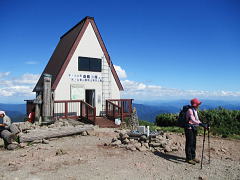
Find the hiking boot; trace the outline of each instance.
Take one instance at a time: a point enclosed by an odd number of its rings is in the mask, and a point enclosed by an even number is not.
[[[190,164],[195,165],[197,163],[193,160],[186,160],[186,162]]]
[[[197,162],[195,163],[200,163],[200,160],[196,158],[193,159],[193,161]]]

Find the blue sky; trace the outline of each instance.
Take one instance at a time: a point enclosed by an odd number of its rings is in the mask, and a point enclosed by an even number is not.
[[[118,72],[125,89],[123,96],[129,98],[150,100],[163,99],[183,99],[195,97],[211,99],[240,100],[240,0],[191,0],[187,1],[171,0],[158,0],[138,1],[134,0],[108,1],[81,1],[65,0],[51,1],[44,0],[40,1],[26,0],[19,1],[15,0],[0,0],[0,20],[1,24],[0,33],[0,103],[24,103],[23,99],[30,99],[34,97],[31,91],[47,63],[61,36],[86,16],[93,16],[96,22],[112,60],[117,67]]]

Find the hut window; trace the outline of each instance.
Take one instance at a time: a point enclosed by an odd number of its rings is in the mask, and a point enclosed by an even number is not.
[[[97,58],[81,57],[79,57],[78,60],[78,70],[81,71],[86,71],[101,72],[101,62],[102,60]]]

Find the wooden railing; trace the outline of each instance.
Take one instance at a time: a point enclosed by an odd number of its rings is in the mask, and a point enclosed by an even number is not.
[[[96,120],[96,107],[94,107],[87,103],[83,101],[81,101],[81,118],[85,118],[83,119],[88,120],[95,124]]]
[[[132,112],[132,103],[133,99],[108,99],[110,100],[106,100],[106,116],[111,119],[121,118],[122,122],[123,121],[125,117],[130,117],[130,116]]]
[[[96,117],[96,108],[91,106],[91,105],[81,100],[61,100],[59,101],[54,101],[54,117],[61,118],[70,118],[74,119],[83,118],[92,122],[93,123],[95,123]]]

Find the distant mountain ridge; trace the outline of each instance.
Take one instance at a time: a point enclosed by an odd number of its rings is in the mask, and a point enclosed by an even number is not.
[[[132,106],[136,107],[139,119],[144,120],[151,122],[155,122],[155,118],[158,114],[167,113],[178,113],[182,107],[184,105],[185,105],[189,104],[189,100],[164,101],[161,100],[157,101],[136,101]],[[6,112],[11,118],[13,122],[16,122],[23,121],[26,116],[26,104],[1,104],[0,102],[0,110],[6,111]],[[210,100],[200,100],[203,102],[200,108],[201,109],[212,109],[216,108],[220,106],[227,109],[232,110],[240,110],[240,101],[230,101]]]
[[[145,120],[151,122],[155,122],[155,119],[158,114],[167,113],[178,113],[182,107],[183,106],[189,104],[189,100],[178,100],[174,101],[136,101],[140,103],[134,103],[133,106],[137,108],[137,110],[138,116],[140,120]],[[218,107],[222,107],[226,109],[233,110],[240,110],[240,101],[229,101],[211,100],[202,100],[202,104],[200,108],[202,110],[213,109]]]
[[[12,122],[19,122],[24,121],[24,119],[26,116],[26,104],[1,104],[0,102],[0,110],[5,111],[7,115],[11,118]]]

